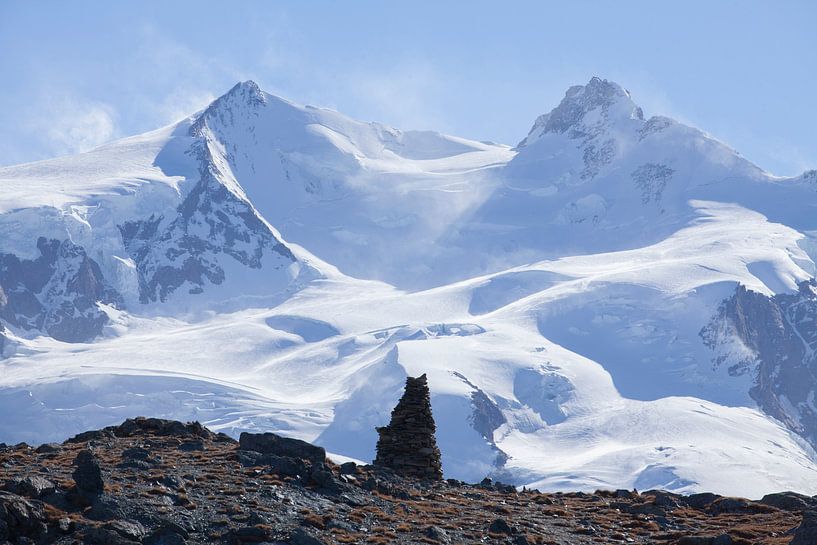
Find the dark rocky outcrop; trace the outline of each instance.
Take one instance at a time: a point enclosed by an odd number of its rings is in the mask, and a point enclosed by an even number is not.
[[[391,468],[400,475],[440,480],[442,476],[441,455],[436,443],[435,433],[436,428],[431,409],[430,395],[426,374],[416,378],[407,377],[405,392],[392,413],[389,425],[377,428],[379,436],[375,465]]]
[[[301,440],[279,436],[273,433],[254,434],[245,432],[240,435],[239,442],[240,449],[286,458],[295,458],[304,459],[316,464],[324,463],[327,454],[324,449]]]
[[[45,536],[48,529],[42,503],[28,500],[18,495],[7,492],[0,491],[0,543],[6,542],[21,543],[31,543]]]
[[[750,394],[764,412],[772,416],[809,441],[813,446],[817,446],[817,411],[811,401],[817,393],[817,320],[817,281],[813,280],[801,282],[797,293],[785,293],[769,297],[738,286],[734,295],[721,304],[716,317],[700,332],[704,342],[716,352],[715,365],[729,364],[729,372],[734,375],[750,373],[755,377]],[[751,354],[731,349],[736,338]]]
[[[814,545],[817,541],[817,511],[809,511],[804,512],[802,521],[795,531],[794,536],[789,545]]]
[[[102,476],[101,468],[97,458],[91,451],[86,449],[79,452],[74,460],[73,464],[75,468],[72,474],[73,479],[75,483],[77,493],[81,496],[87,498],[92,498],[102,494],[104,491],[104,482]]]
[[[37,240],[37,249],[41,255],[34,259],[20,259],[15,254],[0,253],[0,317],[10,324],[26,330],[39,330],[59,340],[67,342],[85,342],[97,337],[108,322],[108,316],[98,307],[98,302],[122,307],[122,298],[106,281],[97,263],[87,255],[84,248],[68,240],[61,241],[42,237]]]
[[[98,430],[83,432],[67,440],[66,443],[85,443],[91,441],[103,441],[112,439],[116,437],[128,437],[149,434],[164,436],[173,436],[187,438],[205,438],[220,441],[235,442],[223,433],[214,433],[203,426],[198,422],[183,423],[178,421],[155,418],[137,417],[126,420],[118,426],[111,426]]]

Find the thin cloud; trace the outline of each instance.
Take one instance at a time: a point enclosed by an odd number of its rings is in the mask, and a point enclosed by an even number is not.
[[[116,121],[117,117],[116,110],[108,104],[65,96],[38,103],[46,106],[29,118],[28,131],[42,136],[44,146],[55,155],[61,155],[88,151],[114,139],[121,134]]]

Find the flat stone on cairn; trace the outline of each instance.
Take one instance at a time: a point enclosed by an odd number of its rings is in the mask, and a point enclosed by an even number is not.
[[[430,396],[426,374],[416,378],[407,377],[404,395],[392,412],[390,425],[377,428],[379,436],[375,465],[387,467],[404,476],[436,480],[442,479],[441,455],[436,443],[435,434],[436,428],[431,409]]]

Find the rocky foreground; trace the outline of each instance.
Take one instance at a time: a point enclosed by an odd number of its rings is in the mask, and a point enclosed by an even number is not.
[[[607,491],[545,494],[486,481],[480,484],[406,479],[378,466],[333,465],[320,447],[270,434],[244,434],[239,442],[195,424],[139,418],[114,427],[84,433],[61,444],[0,446],[0,543],[62,543],[174,545],[189,543],[285,543],[303,545],[346,543],[434,543],[549,544],[626,543],[713,545],[770,543],[803,545],[817,543],[817,499],[791,493],[773,494],[756,501],[705,494],[681,496],[663,492]]]

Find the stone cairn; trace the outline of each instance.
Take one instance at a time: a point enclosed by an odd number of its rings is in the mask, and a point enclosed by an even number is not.
[[[375,465],[387,467],[404,476],[437,480],[442,479],[441,455],[436,443],[435,435],[436,427],[432,414],[427,378],[425,374],[416,378],[408,377],[406,381],[405,393],[392,412],[390,425],[376,428],[379,435]]]

